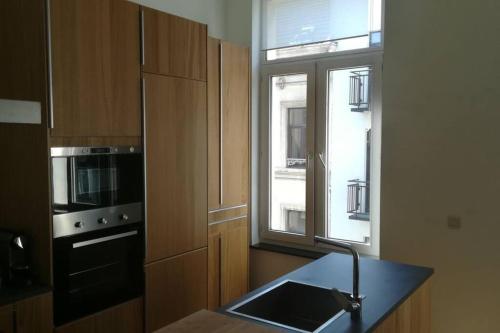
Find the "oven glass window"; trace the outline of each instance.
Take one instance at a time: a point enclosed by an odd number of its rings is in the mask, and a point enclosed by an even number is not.
[[[141,201],[142,191],[142,163],[140,154],[125,154],[121,155],[98,155],[63,157],[52,158],[53,196],[53,205],[54,213],[65,213],[109,206],[126,204]]]

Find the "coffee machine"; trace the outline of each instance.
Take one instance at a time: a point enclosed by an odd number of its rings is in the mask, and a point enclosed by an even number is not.
[[[32,278],[28,262],[27,251],[28,242],[24,235],[4,230],[0,230],[0,287],[21,287],[29,285],[32,283]]]

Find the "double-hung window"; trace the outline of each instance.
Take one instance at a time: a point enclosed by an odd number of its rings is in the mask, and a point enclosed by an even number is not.
[[[382,0],[263,0],[263,62],[261,74],[261,175],[260,236],[263,241],[314,246],[314,235],[326,237],[351,243],[364,253],[378,256],[379,220],[381,115],[382,21]]]

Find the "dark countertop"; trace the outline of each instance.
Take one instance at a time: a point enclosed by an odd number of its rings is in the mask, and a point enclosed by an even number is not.
[[[362,319],[359,323],[351,321],[350,316],[347,312],[325,327],[321,332],[371,332],[433,274],[433,269],[366,258],[360,258],[360,292],[364,297],[362,307]],[[341,290],[352,292],[352,256],[338,253],[332,253],[319,259],[273,281],[253,291],[239,299],[221,308],[218,312],[241,319],[261,324],[263,323],[228,313],[227,309],[285,280],[291,280],[329,288],[337,288]],[[282,328],[278,330],[289,331]],[[268,327],[278,327],[266,325]]]
[[[49,286],[37,284],[33,284],[33,285],[25,287],[16,288],[6,287],[0,287],[0,306],[11,304],[21,300],[40,295],[51,291],[53,289]]]

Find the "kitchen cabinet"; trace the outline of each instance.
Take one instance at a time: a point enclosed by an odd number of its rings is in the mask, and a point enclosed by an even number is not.
[[[145,73],[144,80],[146,105],[145,110],[146,195],[147,237],[146,263],[170,257],[207,246],[207,175],[206,104],[206,82]]]
[[[209,182],[209,210],[245,205],[248,203],[249,162],[249,49],[231,43],[209,38],[208,45],[207,67],[208,83],[208,140],[209,160],[208,164]]]
[[[207,26],[199,23],[148,8],[143,8],[144,30],[144,48],[143,71],[146,72],[191,79],[195,80],[206,81]]]
[[[14,331],[14,319],[15,321],[14,313],[14,309],[12,305],[5,305],[7,306],[0,307],[0,332],[3,333],[13,333]]]
[[[242,296],[248,292],[248,259],[249,255],[248,236],[248,227],[246,217],[239,217],[226,222],[222,222],[209,225],[208,264],[208,309],[213,310],[234,300]]]
[[[151,332],[169,324],[206,307],[207,305],[207,248],[189,252],[184,254],[150,264],[145,266],[146,286],[145,296],[146,298],[146,332]]]
[[[143,298],[138,298],[122,304],[121,304],[89,316],[64,325],[56,328],[55,333],[106,333],[110,332],[133,333],[140,333],[144,331],[143,326]]]
[[[139,6],[124,0],[50,0],[51,73],[53,102],[52,109],[52,137],[141,137],[140,54],[140,27]]]
[[[32,297],[18,301],[12,304],[0,307],[0,332],[5,333],[9,333],[13,332],[20,333],[29,333],[34,332],[47,333],[52,332],[52,293],[46,293],[41,295]]]

